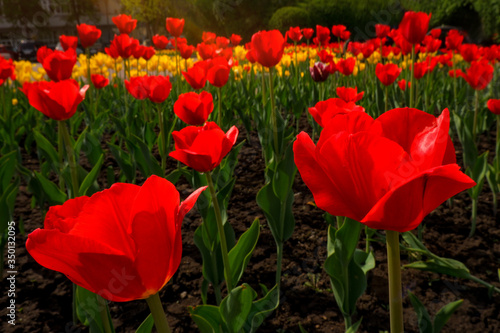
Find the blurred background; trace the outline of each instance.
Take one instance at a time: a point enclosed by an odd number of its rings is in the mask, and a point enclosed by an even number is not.
[[[83,23],[96,25],[102,32],[102,36],[93,49],[94,53],[102,50],[118,31],[110,18],[122,13],[131,15],[138,20],[138,27],[131,35],[146,45],[151,45],[151,37],[155,34],[166,34],[165,17],[177,17],[186,19],[184,35],[192,45],[199,42],[203,31],[210,31],[223,36],[229,36],[233,33],[241,35],[244,42],[248,42],[255,31],[267,29],[279,29],[284,33],[290,26],[313,27],[320,25],[330,27],[334,24],[344,24],[352,33],[351,40],[362,40],[374,37],[375,33],[374,25],[379,22],[396,27],[406,10],[432,12],[430,28],[439,27],[444,29],[457,28],[465,32],[470,42],[489,44],[499,42],[500,24],[500,0],[355,0],[316,0],[308,1],[284,0],[112,0],[0,0],[0,54],[6,58],[35,60],[37,48],[43,44],[56,49],[59,35],[76,35],[76,24]]]

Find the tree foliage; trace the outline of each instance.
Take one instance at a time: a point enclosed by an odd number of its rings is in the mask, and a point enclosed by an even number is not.
[[[431,25],[448,24],[464,28],[471,36],[473,40],[479,41],[491,38],[492,35],[500,33],[500,2],[497,0],[442,0],[438,1],[428,0],[415,1],[411,0],[403,0],[402,5],[405,9],[432,13]]]

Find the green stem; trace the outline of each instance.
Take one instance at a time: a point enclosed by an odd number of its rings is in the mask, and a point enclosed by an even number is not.
[[[273,67],[269,68],[270,89],[271,109],[271,122],[273,129],[274,150],[278,160],[279,160],[279,147],[278,136],[277,123],[275,105],[274,95],[273,78],[273,74],[272,76]]]
[[[61,191],[65,192],[65,184],[64,179],[62,176],[62,172],[64,160],[64,148],[63,131],[62,127],[65,125],[61,122],[59,122],[58,127],[58,153],[59,161],[58,159],[59,165],[60,174],[59,177],[59,187]]]
[[[219,86],[217,90],[218,94],[218,120],[217,122],[219,126],[220,127],[222,128],[221,118],[222,110],[222,88],[220,87]]]
[[[158,333],[170,333],[171,330],[168,324],[164,310],[158,293],[157,293],[146,299],[146,301],[149,307],[154,320],[156,329]]]
[[[75,155],[68,130],[69,123],[60,122],[60,125],[66,153],[68,156],[69,165],[72,184],[71,183],[72,188],[70,198],[75,198],[78,194],[78,190],[79,186],[78,182],[77,167],[75,157]]]
[[[454,53],[452,50],[452,56],[451,60],[452,62],[453,78],[453,87],[455,106],[455,112],[458,113],[458,109],[457,92],[457,79],[455,73],[456,67],[455,69]]]
[[[110,320],[107,302],[106,301],[102,296],[96,295],[97,299],[100,304],[99,305],[99,309],[100,315],[104,330],[104,333],[112,333],[113,331],[110,324]]]
[[[390,333],[404,333],[403,318],[402,293],[401,278],[400,250],[399,247],[399,232],[395,231],[387,230],[386,234],[387,254],[388,266],[389,294],[390,322]]]
[[[477,89],[475,92],[475,107],[473,123],[473,127],[472,132],[473,142],[476,143],[477,127],[477,121],[479,109],[479,92]]]
[[[412,108],[414,107],[415,89],[414,67],[415,59],[415,45],[413,45],[412,48],[411,63],[412,61],[411,68],[410,80],[411,84],[410,91],[410,96],[409,107]]]
[[[161,157],[161,165],[163,172],[164,173],[165,173],[166,167],[166,141],[165,124],[164,113],[162,108],[160,104],[157,105],[158,110],[159,120],[160,133],[161,147],[159,150]]]
[[[281,242],[276,241],[277,249],[277,259],[276,278],[276,284],[279,292],[280,289],[281,283],[282,259],[283,257],[283,243]]]
[[[368,230],[368,226],[365,226],[365,234],[366,238],[365,243],[366,244],[365,248],[365,252],[368,253],[370,252],[370,238]]]
[[[266,111],[265,106],[266,106],[266,102],[265,83],[265,79],[264,75],[265,71],[263,67],[261,69],[261,83],[262,87],[261,92],[262,90],[262,95],[263,113],[267,112]]]
[[[72,301],[72,320],[75,325],[80,322],[79,321],[79,320],[77,312],[77,307],[78,303],[77,298],[76,292],[77,294],[77,285],[73,283],[72,286],[72,296],[73,294]]]
[[[212,178],[210,171],[205,173],[213,204],[214,208],[219,235],[221,246],[222,257],[224,266],[225,277],[227,288],[228,294],[233,290],[231,270],[230,267],[228,254],[226,238],[219,205]]]
[[[471,225],[471,229],[469,234],[469,238],[470,237],[474,236],[476,228],[477,214],[477,210],[478,202],[477,198],[473,198],[472,201],[472,206]]]

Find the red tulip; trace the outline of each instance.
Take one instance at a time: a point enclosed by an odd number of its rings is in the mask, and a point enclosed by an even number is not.
[[[119,15],[112,18],[113,23],[116,25],[119,30],[120,34],[129,34],[135,29],[137,24],[137,20],[132,18],[130,15],[122,14]]]
[[[396,64],[389,63],[384,65],[380,63],[378,63],[376,67],[375,72],[376,75],[383,85],[388,86],[393,84],[400,74],[402,70],[403,69],[399,68]]]
[[[194,92],[190,92],[179,95],[178,99],[174,105],[174,112],[181,120],[190,125],[198,126],[202,125],[206,122],[214,107],[212,95],[205,91],[203,91],[199,94]]]
[[[416,62],[414,65],[414,75],[415,79],[419,80],[420,79],[429,71],[429,65],[427,61],[422,61],[424,62]]]
[[[50,79],[57,82],[71,78],[73,68],[77,61],[76,53],[73,49],[69,49],[65,52],[59,51],[55,51],[50,54],[43,59],[42,65]]]
[[[316,82],[322,82],[326,81],[330,73],[329,65],[325,65],[324,63],[320,62],[316,62],[313,67],[310,67],[310,72],[312,79]]]
[[[255,33],[252,37],[252,50],[254,55],[257,62],[263,66],[269,68],[277,65],[280,61],[283,55],[285,44],[285,40],[282,34],[277,30],[273,30],[269,31],[262,31]]]
[[[343,75],[347,76],[351,75],[354,69],[355,63],[356,63],[355,58],[351,57],[350,58],[344,59],[340,59],[336,64],[337,70],[343,74]]]
[[[57,82],[53,81],[48,82],[44,81],[31,83],[27,82],[23,85],[22,91],[27,97],[31,106],[50,118],[57,120],[65,120],[70,118],[75,114],[78,105],[82,102],[85,97],[85,93],[89,86],[86,85],[80,89],[78,84],[74,79],[70,79]]]
[[[478,46],[475,44],[462,44],[460,48],[460,53],[465,61],[470,63],[479,59],[480,56]]]
[[[230,39],[232,46],[237,46],[241,43],[242,39],[243,38],[239,35],[233,34],[230,36]]]
[[[412,48],[412,44],[407,41],[401,34],[399,34],[394,36],[394,41],[396,45],[400,48],[403,55],[407,55],[411,53]]]
[[[119,58],[120,56],[117,49],[116,45],[112,44],[108,47],[105,47],[105,53],[107,54],[115,60]]]
[[[15,67],[13,63],[12,59],[7,60],[0,56],[0,80],[4,81],[8,79],[9,78],[12,80],[16,79],[15,78]]]
[[[472,62],[471,66],[467,69],[467,73],[462,73],[464,72],[458,70],[456,74],[464,78],[473,89],[477,90],[481,90],[485,88],[493,78],[493,72],[494,68],[485,61],[479,61],[477,62]]]
[[[70,48],[74,49],[75,50],[77,49],[78,41],[78,37],[74,36],[70,36],[62,35],[59,37],[59,41],[64,51],[66,51]]]
[[[346,28],[346,26],[342,25],[336,25],[332,26],[332,34],[338,38],[342,40],[345,40],[349,39],[350,35],[350,33]]]
[[[303,36],[300,27],[296,26],[298,27],[290,27],[287,33],[288,38],[289,38],[296,43],[300,41],[302,38]]]
[[[130,81],[126,80],[124,82],[126,88],[129,92],[135,99],[142,100],[148,97],[148,93],[146,89],[143,84],[143,77],[132,77],[131,76]]]
[[[229,39],[225,37],[219,36],[220,37],[216,37],[216,47],[219,49],[227,48],[230,42],[230,40]]]
[[[43,64],[44,59],[48,56],[54,52],[53,50],[44,45],[37,50],[37,61],[41,64]]]
[[[183,43],[178,45],[178,49],[180,54],[183,59],[189,59],[192,55],[195,49],[195,47],[186,43]]]
[[[119,35],[115,35],[114,38],[111,43],[110,47],[113,46],[115,47],[120,57],[124,59],[126,59],[130,58],[133,54],[135,50],[139,45],[139,41],[136,39],[126,34],[121,34]]]
[[[487,102],[487,106],[490,111],[496,115],[500,115],[500,99],[489,99]]]
[[[42,266],[65,274],[72,282],[109,300],[121,302],[147,298],[159,292],[173,276],[180,264],[182,253],[181,225],[186,213],[190,211],[200,194],[206,187],[199,188],[181,203],[179,193],[173,184],[165,179],[152,175],[142,186],[117,182],[109,189],[97,193],[90,197],[81,197],[69,200],[62,205],[51,206],[45,218],[44,229],[37,229],[28,236],[26,247],[31,256]]]
[[[182,72],[182,73],[186,80],[190,85],[194,89],[201,89],[205,86],[207,79],[207,72],[208,66],[205,61],[201,61],[194,64],[194,66],[188,69],[187,72]]]
[[[172,88],[172,84],[171,84],[169,76],[163,76],[160,75],[156,76],[143,76],[143,85],[148,94],[148,99],[155,103],[161,103],[165,101],[168,97]]]
[[[402,80],[398,81],[398,85],[401,90],[404,91],[408,88],[406,87],[410,88],[411,86],[411,81],[408,81],[408,85],[407,82],[405,79],[400,79]]]
[[[213,44],[208,44],[204,42],[202,43],[197,44],[197,51],[201,58],[204,60],[210,59],[214,57],[216,49],[216,46]]]
[[[423,12],[417,12],[409,11],[405,13],[405,14],[399,26],[399,31],[400,29],[402,35],[409,43],[414,45],[422,42],[428,30],[431,14],[427,14]]]
[[[318,25],[316,27],[316,36],[317,44],[321,45],[325,45],[329,43],[330,37],[330,29],[327,29],[329,28]]]
[[[90,25],[82,23],[83,24],[77,25],[77,29],[80,40],[80,42],[83,48],[87,48],[95,44],[95,43],[101,36],[101,30],[92,25]]]
[[[438,39],[441,35],[442,30],[439,28],[433,28],[435,29],[431,29],[430,32],[429,32],[433,39]]]
[[[228,154],[237,139],[238,134],[238,130],[235,126],[231,127],[226,134],[213,122],[208,122],[202,127],[188,126],[181,130],[172,132],[175,143],[175,150],[168,155],[199,172],[207,172],[211,171],[219,165],[224,157]]]
[[[355,111],[359,112],[363,112],[366,110],[361,106],[357,105],[353,102],[346,102],[339,98],[330,98],[329,100],[323,101],[318,102],[314,107],[310,107],[308,110],[311,115],[320,127],[324,128],[336,115],[343,114]]]
[[[209,32],[203,31],[202,35],[202,39],[203,43],[210,44],[211,44],[215,43],[216,38],[216,34],[212,32]]]
[[[431,35],[426,35],[422,43],[424,46],[425,44],[425,52],[430,53],[437,52],[440,47],[442,43],[441,40],[433,38]]]
[[[132,52],[132,56],[136,59],[137,59],[141,58],[144,54],[146,46],[138,44],[139,45],[136,45]]]
[[[387,111],[375,121],[366,113],[354,112],[337,116],[323,129],[317,147],[305,132],[300,133],[294,145],[294,159],[302,178],[313,194],[317,206],[333,215],[349,217],[362,223],[371,228],[404,232],[416,228],[425,216],[435,209],[445,200],[458,193],[475,185],[474,181],[464,174],[456,163],[455,151],[448,133],[449,127],[449,113],[447,109],[437,118],[420,110],[404,108]]]
[[[144,47],[144,51],[142,57],[143,59],[147,60],[151,59],[153,55],[155,55],[156,52],[155,49],[151,46],[147,47]]]
[[[169,43],[168,37],[160,35],[157,34],[152,37],[152,39],[153,43],[156,49],[161,50],[165,49]]]
[[[221,57],[217,57],[211,60],[210,59],[207,74],[207,79],[210,83],[212,85],[216,87],[220,88],[226,84],[229,78],[230,68],[225,58]]]
[[[379,38],[384,38],[388,36],[391,29],[389,25],[381,24],[375,24],[375,26],[376,36]]]
[[[169,33],[173,36],[176,37],[180,37],[183,31],[184,25],[184,19],[172,18],[167,18],[166,21],[166,28]]]
[[[304,37],[306,40],[310,40],[312,37],[314,33],[314,29],[310,28],[303,28],[302,31],[302,33]]]
[[[445,42],[446,46],[449,50],[455,50],[455,51],[459,50],[462,44],[464,37],[457,31],[459,30],[453,30],[453,29],[448,32]]]
[[[96,89],[101,89],[108,85],[109,83],[109,79],[100,74],[91,74],[91,80],[93,84]]]
[[[348,87],[337,87],[336,90],[338,97],[347,103],[352,102],[356,103],[357,102],[363,98],[364,92],[357,93],[357,87],[352,88]]]

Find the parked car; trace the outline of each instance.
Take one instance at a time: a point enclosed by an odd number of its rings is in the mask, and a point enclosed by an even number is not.
[[[18,48],[19,59],[32,61],[36,61],[37,49],[34,41],[30,40],[24,40],[19,43]]]
[[[5,44],[0,44],[0,56],[4,58],[4,59],[8,59],[17,60],[18,58],[18,57],[17,53],[13,50],[12,46]]]

